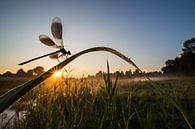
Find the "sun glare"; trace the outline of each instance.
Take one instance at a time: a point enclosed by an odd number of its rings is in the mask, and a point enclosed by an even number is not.
[[[61,77],[62,75],[63,74],[59,71],[57,71],[52,75],[55,77]]]

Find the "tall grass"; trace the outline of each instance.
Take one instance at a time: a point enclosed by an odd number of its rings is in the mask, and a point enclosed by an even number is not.
[[[1,113],[10,106],[17,101],[23,96],[34,88],[39,84],[41,83],[48,78],[53,75],[53,74],[56,70],[60,70],[61,69],[75,59],[84,54],[86,54],[90,52],[101,51],[106,51],[111,53],[119,57],[130,64],[136,68],[140,71],[141,71],[132,60],[116,50],[111,48],[105,47],[93,47],[79,52],[74,55],[73,55],[57,65],[52,68],[46,72],[44,73],[40,76],[24,84],[13,89],[9,91],[5,94],[1,96],[0,97],[0,113]]]
[[[54,87],[53,91],[49,90],[34,90],[34,93],[31,93],[35,99],[31,99],[27,106],[23,106],[23,110],[27,111],[26,116],[22,120],[17,117],[17,115],[13,126],[6,128],[14,128],[18,129],[27,128],[36,128],[45,129],[49,128],[54,129],[62,128],[75,129],[80,128],[89,129],[111,129],[122,128],[127,129],[131,128],[138,129],[160,128],[167,129],[171,128],[175,129],[188,128],[192,129],[191,123],[188,117],[186,112],[189,111],[183,109],[181,104],[177,97],[174,98],[170,96],[155,83],[148,78],[150,87],[155,91],[156,96],[152,97],[152,99],[145,99],[145,101],[132,97],[132,93],[127,95],[117,95],[117,84],[118,76],[116,79],[114,83],[113,83],[109,73],[109,66],[107,63],[108,72],[104,76],[105,85],[103,89],[96,93],[91,86],[90,88],[88,83],[84,81],[81,83],[70,83],[70,79],[65,79],[59,83],[53,86]],[[0,97],[0,112],[3,111],[43,81],[51,76],[56,69],[60,69],[78,57],[84,54],[95,51],[108,51],[118,56],[136,68],[141,72],[134,62],[119,52],[113,49],[104,47],[95,47],[97,48],[92,48],[79,52],[51,69],[39,77],[24,84],[10,91],[6,94]],[[193,112],[195,110],[188,110]]]
[[[78,80],[65,78],[58,79],[54,84],[52,88],[46,84],[44,84],[36,89],[26,96],[30,101],[22,110],[26,110],[27,112],[23,118],[24,119],[19,119],[16,115],[13,126],[6,126],[7,129],[11,128],[18,129],[52,129],[185,129],[189,127],[185,122],[182,116],[175,106],[162,96],[157,96],[157,94],[148,94],[148,96],[142,97],[137,96],[138,92],[130,92],[126,95],[117,93],[119,92],[119,88],[117,83],[118,77],[113,81],[109,73],[109,65],[107,62],[107,73],[104,74],[104,83],[98,91],[93,89],[92,83],[85,79]],[[186,110],[182,109],[182,111],[185,111],[192,116],[190,120],[193,121],[194,106],[191,108],[186,107]],[[145,84],[146,87],[151,87],[151,84]],[[37,98],[35,99],[29,99],[31,98]],[[15,108],[17,109],[17,105]]]

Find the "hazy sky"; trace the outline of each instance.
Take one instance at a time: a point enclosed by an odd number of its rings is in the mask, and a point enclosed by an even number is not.
[[[164,63],[168,59],[172,59],[179,55],[183,46],[184,41],[195,36],[195,1],[183,0],[121,0],[67,0],[0,0],[0,73],[7,71],[15,72],[22,67],[25,71],[40,65],[48,69],[57,64],[57,60],[52,60],[47,57],[22,66],[16,65],[19,63],[35,57],[55,51],[55,49],[44,46],[38,39],[39,34],[46,34],[52,37],[50,28],[53,17],[61,17],[64,31],[63,36],[65,49],[70,50],[73,54],[87,48],[97,46],[102,46],[111,47],[118,50],[130,58],[144,71],[149,71],[160,70]],[[83,56],[73,61],[66,69],[75,69],[72,74],[85,75],[90,74],[100,70],[105,70],[106,60],[109,60],[110,64],[111,70],[126,70],[131,68],[127,63],[116,57],[104,52],[98,52]]]

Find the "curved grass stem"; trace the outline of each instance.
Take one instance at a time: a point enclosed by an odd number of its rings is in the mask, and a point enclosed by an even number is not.
[[[1,96],[0,97],[0,113],[1,113],[9,107],[14,103],[17,101],[23,96],[34,88],[39,84],[45,80],[46,79],[53,75],[54,71],[59,70],[68,64],[75,59],[84,54],[91,53],[89,52],[102,51],[106,51],[111,53],[119,57],[135,67],[137,69],[140,71],[141,71],[132,60],[116,50],[111,48],[105,47],[92,47],[94,48],[90,48],[77,53],[74,55],[73,55],[62,62],[55,66],[38,77],[32,80],[17,87],[13,89],[12,89],[6,93]]]

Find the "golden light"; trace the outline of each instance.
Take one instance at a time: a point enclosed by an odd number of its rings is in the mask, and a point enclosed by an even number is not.
[[[63,74],[59,71],[57,71],[52,75],[55,77],[61,77],[62,75]]]

